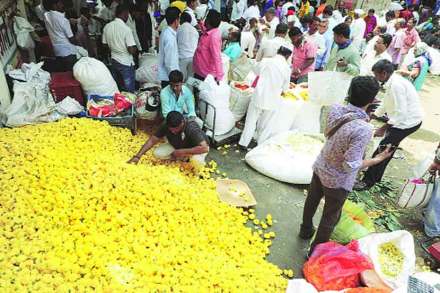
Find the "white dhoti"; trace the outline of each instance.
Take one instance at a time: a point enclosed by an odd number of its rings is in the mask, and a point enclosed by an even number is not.
[[[258,137],[258,142],[260,143],[266,140],[270,135],[270,131],[265,131],[265,128],[261,126],[268,124],[264,122],[268,119],[270,119],[273,110],[266,110],[259,108],[251,101],[249,105],[246,117],[244,129],[240,138],[239,145],[246,147],[248,146],[254,136]]]
[[[253,58],[254,56],[254,50],[256,43],[256,39],[252,32],[243,32],[242,31],[240,44],[243,51],[246,51],[247,49],[247,55],[249,58]]]
[[[154,149],[153,153],[154,157],[155,157],[161,160],[167,160],[171,159],[171,155],[174,151],[175,149],[171,144],[167,143],[163,143]],[[206,164],[205,160],[208,153],[204,153],[204,154],[193,155],[189,157],[189,161],[194,163],[195,164],[200,166],[204,166]]]
[[[179,59],[179,65],[180,71],[183,73],[184,79],[185,82],[188,78],[193,76],[193,65],[192,67],[193,62],[193,58],[182,58],[184,59]]]

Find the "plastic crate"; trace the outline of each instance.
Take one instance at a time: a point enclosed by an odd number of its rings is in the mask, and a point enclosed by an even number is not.
[[[51,74],[51,81],[49,85],[50,89],[52,93],[55,98],[56,102],[63,100],[66,96],[70,96],[72,98],[76,100],[82,105],[84,106],[84,97],[82,91],[81,85],[73,76],[72,72],[59,72]]]
[[[129,110],[127,115],[125,116],[102,117],[97,117],[89,115],[88,109],[86,112],[86,117],[89,118],[102,121],[106,121],[111,125],[113,126],[126,128],[130,129],[133,135],[135,135],[137,130],[136,119],[134,115],[134,106],[133,104],[130,110]],[[113,97],[111,96],[102,96],[90,95],[88,96],[87,97],[87,103],[91,98],[98,97],[105,99],[113,99]]]

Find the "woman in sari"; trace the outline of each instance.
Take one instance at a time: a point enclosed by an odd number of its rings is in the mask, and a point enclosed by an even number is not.
[[[415,59],[412,63],[407,66],[403,65],[401,70],[398,71],[401,75],[406,77],[411,80],[417,91],[421,90],[426,78],[426,76],[432,63],[432,59],[428,51],[429,46],[425,42],[420,42],[415,45],[414,52]]]

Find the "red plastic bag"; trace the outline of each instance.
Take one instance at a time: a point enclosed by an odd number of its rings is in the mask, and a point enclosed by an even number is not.
[[[130,108],[132,105],[132,103],[123,95],[119,93],[116,93],[114,96],[114,101],[117,112],[121,112],[125,110]]]
[[[90,116],[99,117],[105,117],[114,116],[116,112],[115,110],[115,106],[113,105],[105,105],[103,106],[90,106],[88,110]]]
[[[390,290],[378,288],[353,288],[345,291],[345,293],[391,293],[392,291]]]
[[[313,254],[305,264],[303,268],[304,275],[307,281],[315,286],[318,291],[333,290],[342,290],[348,288],[355,288],[359,286],[360,282],[359,274],[365,270],[373,269],[373,265],[365,255],[360,252],[357,241],[353,241],[346,246],[341,245],[335,242],[329,242],[318,245],[314,250]]]

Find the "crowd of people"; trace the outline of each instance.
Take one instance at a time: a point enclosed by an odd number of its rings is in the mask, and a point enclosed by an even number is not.
[[[76,15],[74,9],[67,9],[63,0],[45,0],[36,8],[35,13],[48,32],[56,56],[65,70],[72,69],[76,59],[78,45],[88,51],[89,56],[110,61],[113,70],[124,90],[132,91],[136,89],[134,73],[140,53],[157,50],[159,54],[159,78],[164,88],[168,83],[170,71],[177,70],[183,72],[185,82],[190,75],[203,80],[209,73],[220,81],[224,75],[221,54],[227,55],[232,63],[244,54],[258,62],[265,58],[274,57],[279,47],[283,46],[292,50],[291,63],[291,81],[300,83],[307,81],[307,74],[312,71],[333,70],[342,71],[352,75],[363,74],[372,74],[371,67],[375,60],[386,59],[392,61],[399,73],[413,82],[417,90],[421,89],[432,61],[428,48],[438,48],[438,20],[436,6],[427,12],[424,6],[418,11],[413,4],[400,11],[388,11],[383,17],[379,17],[373,8],[365,12],[361,9],[347,10],[343,1],[337,1],[337,8],[327,5],[325,1],[311,1],[305,0],[257,2],[253,0],[232,0],[224,5],[231,9],[213,10],[213,3],[200,3],[196,0],[167,2],[141,1],[105,0],[99,5],[94,1],[81,1]],[[414,56],[409,63],[404,61],[409,53]]]
[[[327,241],[340,216],[343,203],[351,189],[362,190],[370,188],[381,180],[385,170],[400,142],[421,127],[423,116],[418,93],[422,88],[432,61],[429,51],[438,45],[438,7],[416,9],[412,4],[399,11],[387,11],[384,18],[378,17],[375,10],[350,9],[340,0],[334,8],[322,1],[294,0],[257,2],[253,0],[234,0],[222,3],[220,11],[215,9],[215,4],[207,0],[167,1],[142,1],[104,0],[99,10],[93,1],[87,1],[76,18],[65,14],[64,0],[44,0],[37,13],[47,29],[56,56],[66,70],[71,70],[76,60],[76,46],[82,46],[92,56],[109,62],[121,88],[130,92],[136,91],[135,71],[140,53],[158,50],[158,79],[161,84],[161,112],[165,123],[129,162],[135,163],[163,137],[167,137],[171,150],[171,157],[176,159],[192,157],[202,161],[209,150],[208,139],[196,122],[197,110],[195,100],[196,90],[184,84],[191,77],[202,81],[210,74],[218,84],[229,74],[223,68],[222,54],[227,56],[232,64],[243,56],[256,61],[254,91],[246,116],[243,133],[238,144],[244,149],[248,148],[263,116],[277,109],[282,92],[288,89],[291,82],[299,84],[307,83],[309,73],[316,71],[332,71],[343,72],[353,77],[345,106],[337,105],[330,108],[325,134],[328,140],[314,166],[314,174],[305,206],[300,236],[308,240],[315,233],[312,218],[322,197],[326,198],[322,219],[312,247]],[[384,137],[371,159],[364,159],[365,149],[372,136]],[[368,122],[371,117],[385,121],[384,126],[374,130]],[[356,181],[358,171],[366,169],[362,180]],[[409,54],[413,56],[410,63],[406,61]]]

